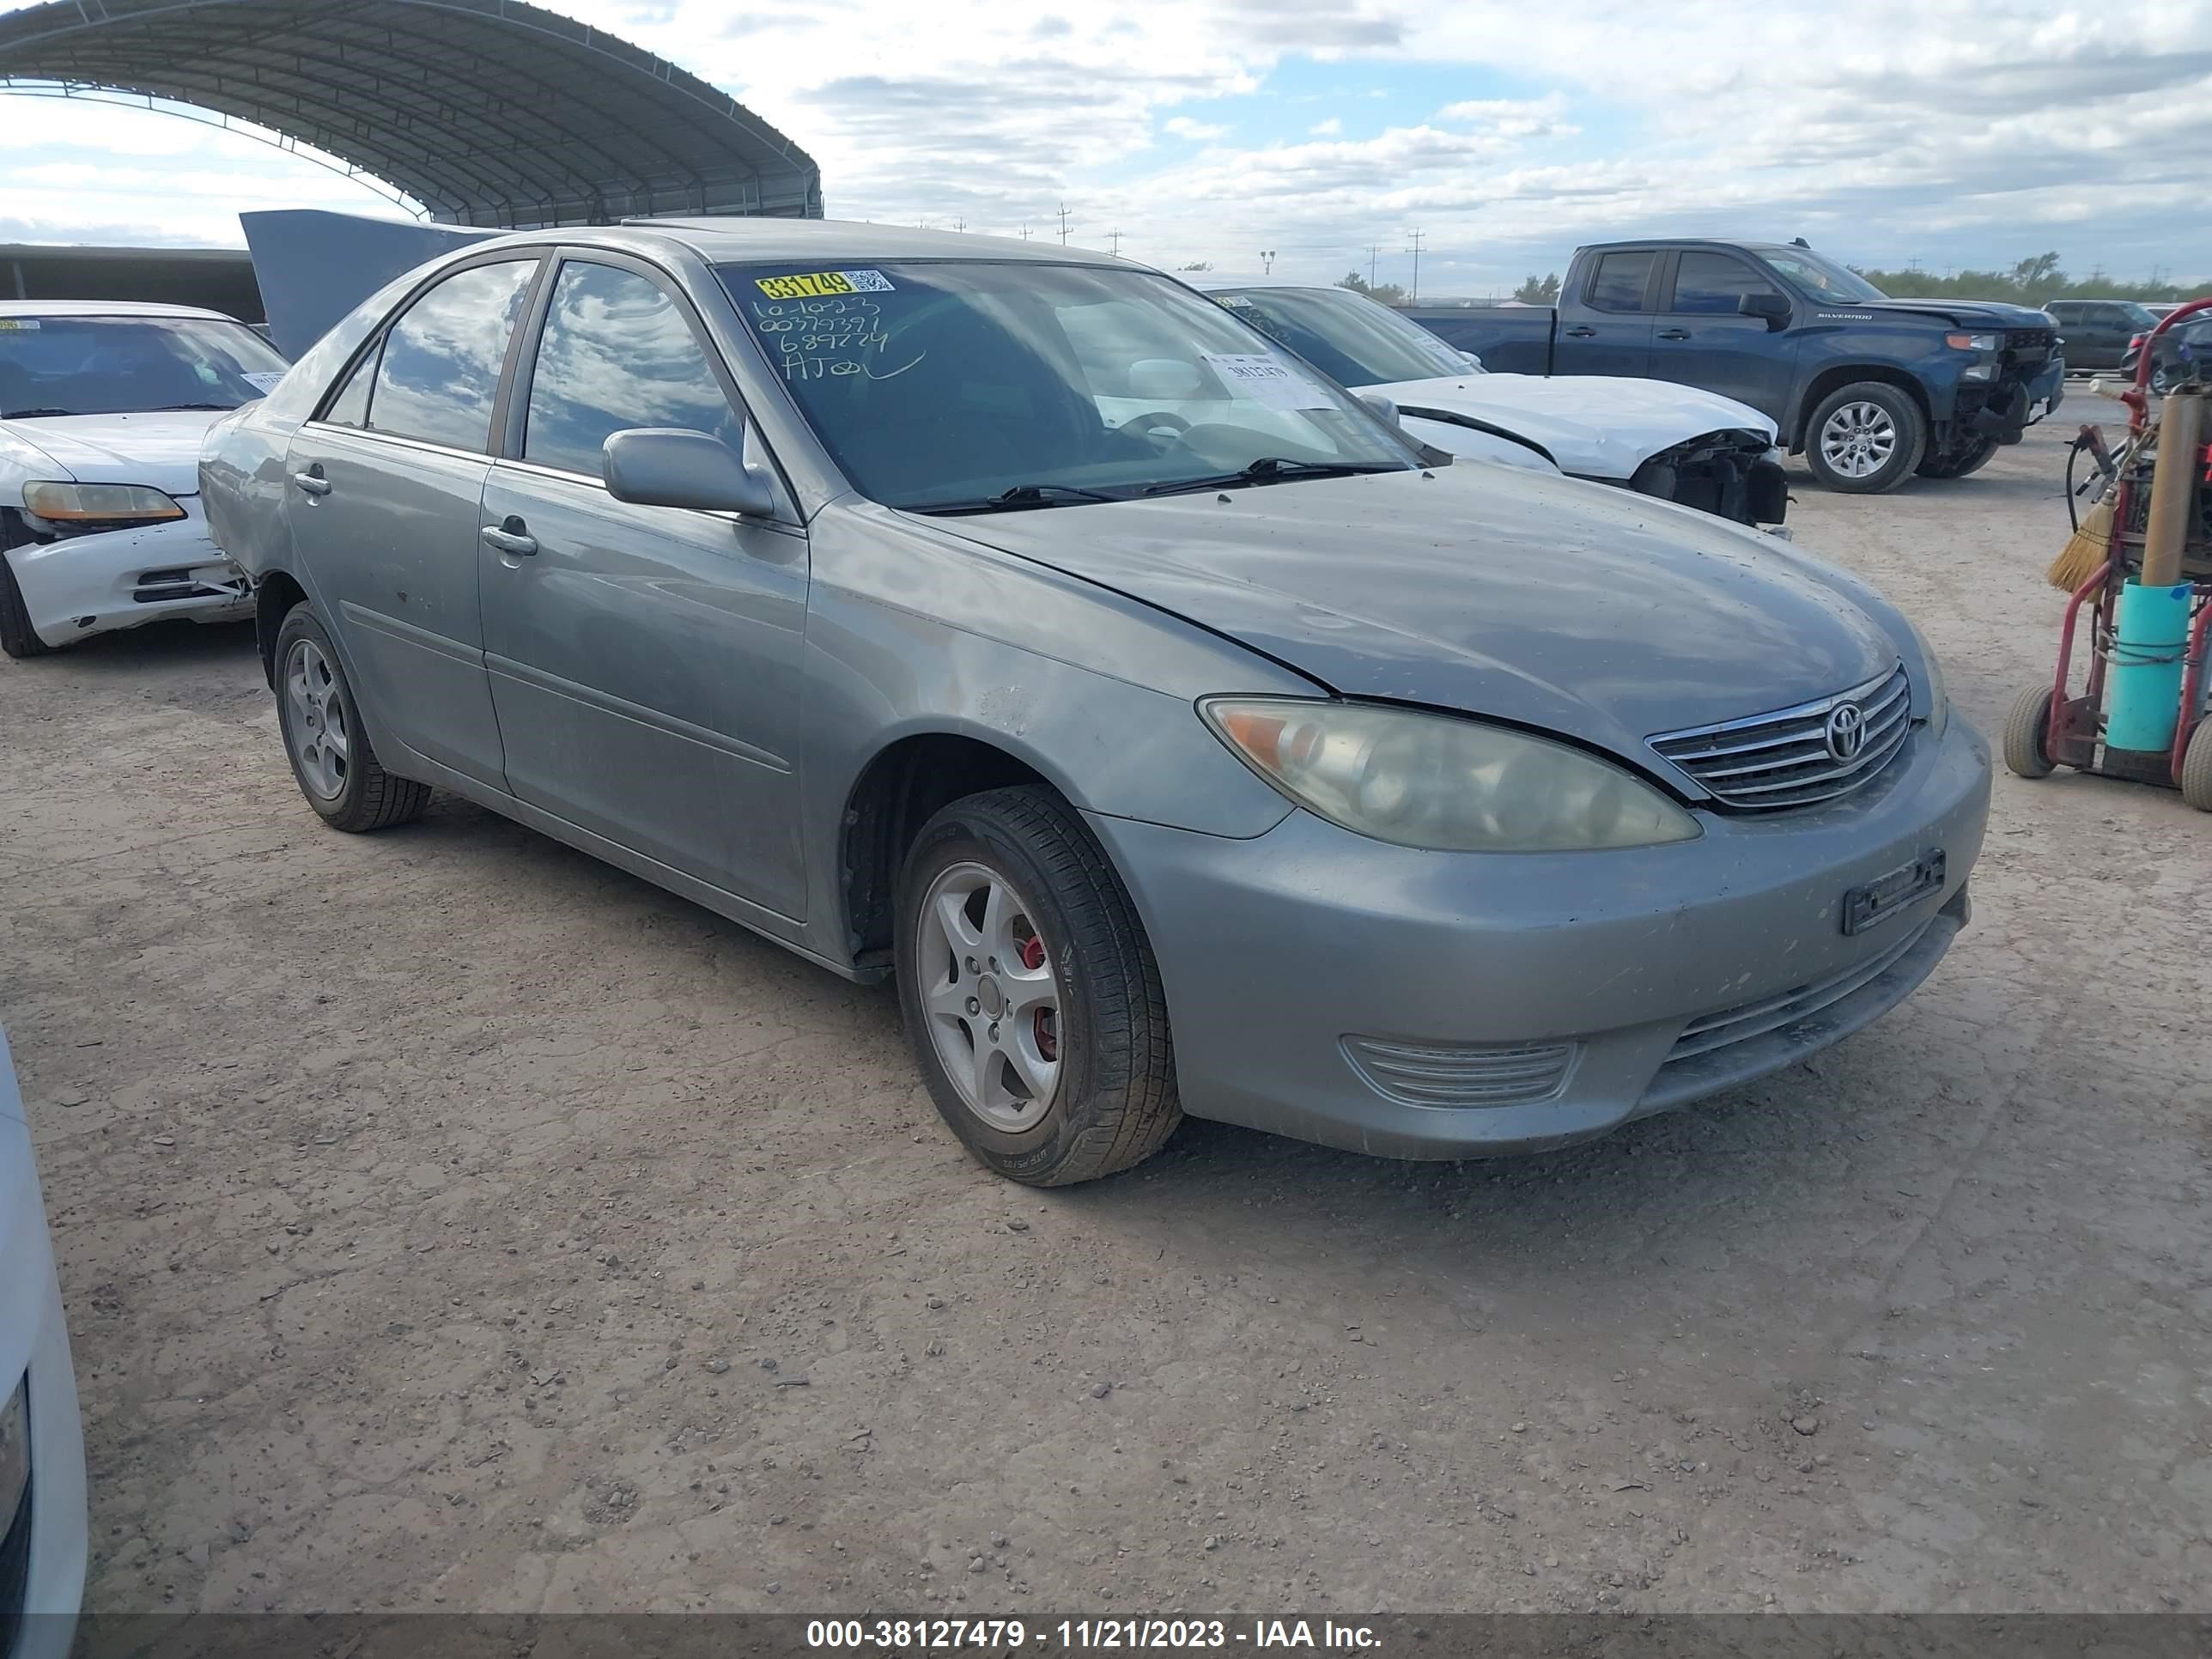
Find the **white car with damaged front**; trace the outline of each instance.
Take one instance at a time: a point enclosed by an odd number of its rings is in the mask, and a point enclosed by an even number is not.
[[[1350,289],[1287,279],[1207,274],[1193,278],[1194,285],[1331,377],[1369,399],[1388,401],[1409,435],[1451,453],[1498,459],[1500,447],[1518,444],[1569,476],[1638,490],[1748,525],[1779,525],[1786,512],[1786,490],[1774,421],[1745,404],[1700,389],[1660,380],[1625,376],[1548,377],[1488,373],[1480,362],[1386,306]]]
[[[253,604],[248,579],[209,540],[198,496],[198,459],[206,429],[224,414],[264,394],[284,374],[286,361],[248,326],[215,311],[125,301],[0,301],[0,647],[9,657],[33,657],[94,635],[170,617],[216,623],[249,619]]]

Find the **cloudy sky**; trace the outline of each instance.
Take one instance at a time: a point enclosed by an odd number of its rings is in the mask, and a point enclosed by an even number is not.
[[[1065,204],[1073,241],[1158,264],[1253,269],[1273,249],[1278,271],[1334,278],[1352,269],[1406,283],[1419,231],[1423,293],[1482,295],[1561,264],[1577,240],[1651,232],[1808,240],[1858,264],[2001,264],[2053,247],[2071,272],[2212,276],[2212,0],[2141,0],[2077,7],[2027,0],[1701,1],[1694,6],[1518,0],[556,0],[552,8],[621,33],[729,90],[806,147],[820,163],[832,216],[1056,237]],[[294,204],[398,211],[374,189],[241,136],[164,114],[1,93],[0,240],[240,245],[239,210]]]

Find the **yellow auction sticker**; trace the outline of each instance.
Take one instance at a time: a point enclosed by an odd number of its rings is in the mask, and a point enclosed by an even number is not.
[[[829,297],[854,294],[892,291],[892,284],[876,270],[821,271],[755,279],[757,287],[769,298],[781,300]]]

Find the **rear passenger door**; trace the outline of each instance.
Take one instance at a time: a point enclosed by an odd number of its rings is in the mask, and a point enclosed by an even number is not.
[[[1739,400],[1779,421],[1794,373],[1795,340],[1770,330],[1765,319],[1741,314],[1739,305],[1745,294],[1782,295],[1777,284],[1737,254],[1717,250],[1684,249],[1675,256],[1669,289],[1654,331],[1650,373],[1654,377],[1710,391]]]
[[[1554,372],[1560,374],[1644,376],[1650,373],[1656,283],[1661,252],[1650,249],[1612,250],[1595,255],[1581,283],[1581,291],[1563,299]]]
[[[505,443],[483,495],[483,605],[491,694],[504,741],[506,776],[515,797],[665,866],[793,921],[805,919],[798,796],[800,660],[809,577],[807,537],[793,511],[775,520],[618,502],[604,487],[602,444],[614,431],[653,427],[706,431],[766,464],[732,381],[678,283],[644,263],[600,252],[563,255],[519,366]]]
[[[298,552],[374,729],[421,755],[480,781],[503,787],[501,742],[486,679],[478,598],[480,504],[513,338],[542,259],[535,253],[476,261],[449,272],[405,305],[365,346],[319,410],[295,433],[288,458],[287,514]]]

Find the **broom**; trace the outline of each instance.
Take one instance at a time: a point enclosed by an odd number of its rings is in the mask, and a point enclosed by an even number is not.
[[[2070,595],[2104,568],[2110,560],[2114,516],[2114,501],[2119,473],[2153,448],[2155,439],[2154,427],[2141,441],[2124,450],[2116,463],[2113,477],[2104,496],[2082,516],[2071,537],[2045,574],[2049,585]]]

